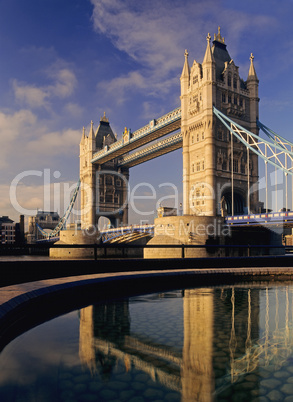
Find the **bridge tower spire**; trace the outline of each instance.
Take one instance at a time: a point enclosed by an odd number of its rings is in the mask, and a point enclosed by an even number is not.
[[[249,90],[250,100],[250,115],[251,131],[255,133],[256,134],[258,134],[258,130],[256,122],[259,118],[259,100],[258,91],[259,81],[255,70],[254,61],[254,57],[252,53],[251,52],[250,61],[250,66],[247,81],[247,89]]]

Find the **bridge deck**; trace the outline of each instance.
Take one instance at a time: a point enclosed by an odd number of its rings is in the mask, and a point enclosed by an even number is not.
[[[91,161],[94,165],[96,163],[102,164],[140,147],[162,137],[175,131],[181,128],[181,112],[178,108],[170,118],[150,128],[146,132],[138,133],[137,136],[134,132],[129,141],[125,142],[122,140],[116,142],[107,148],[107,147],[100,151],[96,153]]]
[[[131,167],[138,165],[147,161],[166,154],[183,147],[182,146],[182,136],[181,132],[170,136],[167,138],[159,141],[136,152],[123,156],[121,160],[118,164],[118,166]]]

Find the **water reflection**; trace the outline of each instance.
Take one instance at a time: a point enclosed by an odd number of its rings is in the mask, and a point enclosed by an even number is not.
[[[216,393],[223,391],[227,384],[235,382],[239,376],[256,368],[249,359],[252,348],[252,340],[258,339],[259,327],[259,290],[226,288],[228,289],[192,289],[176,294],[177,298],[182,296],[183,332],[183,345],[181,353],[163,342],[154,341],[151,336],[147,336],[147,326],[145,335],[137,334],[131,331],[131,320],[128,300],[87,307],[80,312],[80,345],[79,350],[81,362],[93,372],[99,372],[103,379],[109,378],[118,359],[124,363],[127,372],[132,369],[141,370],[148,374],[153,380],[170,389],[180,392],[182,401],[199,400],[210,401]]]
[[[2,400],[17,401],[20,395],[13,390],[21,371],[29,375],[29,370],[35,370],[34,375],[37,379],[37,361],[45,367],[45,357],[53,353],[50,349],[54,343],[56,366],[51,365],[50,371],[56,373],[54,378],[45,380],[47,393],[50,380],[52,384],[50,391],[62,401],[70,400],[83,401],[88,400],[151,401],[155,400],[174,401],[205,401],[252,400],[263,397],[273,400],[283,400],[293,393],[293,285],[262,288],[254,286],[190,289],[174,292],[137,297],[88,306],[75,315],[76,324],[71,324],[72,332],[65,337],[68,317],[58,318],[59,325],[63,322],[61,335],[48,345],[43,343],[43,354],[38,357],[34,352],[34,368],[20,366],[17,362],[31,359],[31,350],[22,343],[22,348],[10,347],[10,355],[4,350],[0,357],[0,368],[5,360],[14,362],[15,370],[9,372],[9,383],[11,388],[7,387],[7,377],[1,370],[0,379],[0,399],[9,394],[9,398]],[[36,338],[30,344],[29,338],[37,329],[38,335],[42,339],[42,326],[25,335],[25,343],[32,345]],[[43,333],[53,326],[55,334],[57,328],[54,320],[45,324]],[[63,348],[63,355],[58,359],[56,351]],[[67,346],[70,337],[71,347]]]

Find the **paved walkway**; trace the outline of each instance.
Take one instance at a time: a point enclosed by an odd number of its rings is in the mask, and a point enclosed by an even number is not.
[[[254,279],[259,280],[259,276],[268,279],[268,277],[274,280],[280,278],[289,280],[293,280],[293,268],[289,267],[270,267],[266,268],[258,267],[253,267],[249,268],[239,268],[235,269],[231,268],[223,268],[217,269],[213,268],[207,269],[199,269],[157,270],[124,272],[112,273],[105,273],[67,277],[63,278],[49,279],[13,285],[0,288],[0,312],[3,304],[18,296],[37,290],[45,289],[49,291],[51,286],[53,291],[56,285],[65,285],[72,282],[78,282],[88,280],[96,280],[100,278],[107,278],[136,276],[136,277],[148,275],[153,276],[165,274],[196,275],[203,275],[232,276],[242,277],[244,281]]]

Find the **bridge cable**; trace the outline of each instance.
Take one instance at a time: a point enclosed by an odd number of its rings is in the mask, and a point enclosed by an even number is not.
[[[49,239],[58,235],[59,233],[64,227],[65,226],[69,216],[75,203],[80,187],[80,178],[79,180],[72,196],[69,204],[64,214],[60,220],[59,221],[57,225],[51,232],[46,232],[43,228],[42,229],[38,223],[36,223],[36,225],[38,229],[44,237],[49,238]]]
[[[271,141],[261,138],[256,134],[251,132],[240,125],[236,123],[214,107],[213,110],[215,115],[234,136],[247,147],[265,161],[280,169],[285,173],[293,175],[293,169],[285,166],[285,164],[281,161],[280,157],[286,155],[293,161],[293,151],[286,148],[285,146],[286,144],[275,141],[270,137]],[[267,145],[267,149],[271,152],[271,155],[265,155],[265,151],[261,147]],[[249,141],[246,140],[247,136],[249,136]],[[274,152],[273,147],[276,147]],[[274,163],[273,158],[276,158]],[[280,138],[284,137],[278,136]]]

